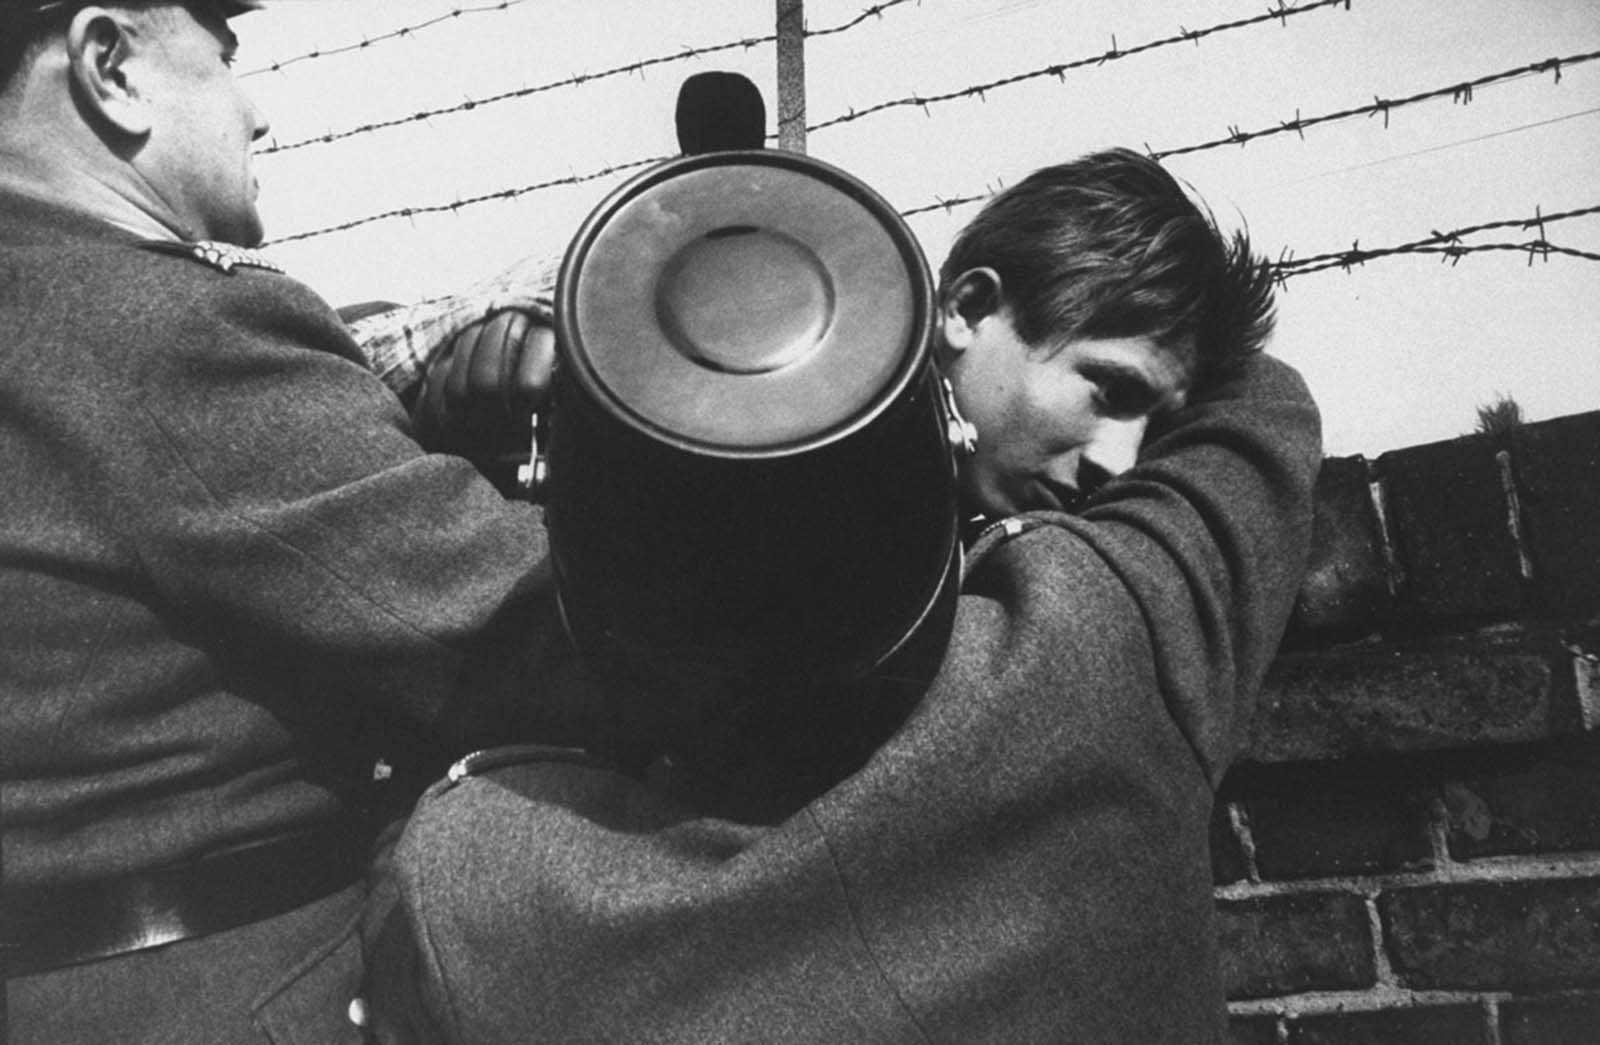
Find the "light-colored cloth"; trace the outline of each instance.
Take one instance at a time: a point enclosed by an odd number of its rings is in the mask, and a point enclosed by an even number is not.
[[[531,255],[491,278],[463,292],[379,312],[350,323],[350,332],[374,373],[398,395],[407,395],[424,377],[430,361],[457,332],[472,323],[506,309],[523,309],[547,323],[553,323],[553,299],[560,258]]]

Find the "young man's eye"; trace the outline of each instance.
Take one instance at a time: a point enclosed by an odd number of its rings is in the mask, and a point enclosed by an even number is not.
[[[1149,389],[1136,381],[1116,379],[1102,379],[1095,382],[1094,398],[1097,407],[1102,413],[1119,418],[1132,417],[1146,412],[1151,408],[1153,397]]]

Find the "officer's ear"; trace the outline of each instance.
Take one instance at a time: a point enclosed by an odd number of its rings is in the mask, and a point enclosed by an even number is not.
[[[992,267],[979,267],[964,271],[948,285],[941,300],[940,321],[944,344],[951,350],[958,352],[970,346],[982,321],[1000,310],[1003,302],[1001,277]]]
[[[143,43],[127,14],[91,5],[78,11],[69,25],[66,38],[69,68],[75,96],[96,126],[108,126],[130,137],[141,138],[151,133],[151,119],[141,94],[129,73],[137,49]]]

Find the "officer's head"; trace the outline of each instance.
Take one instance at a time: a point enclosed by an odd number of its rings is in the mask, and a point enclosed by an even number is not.
[[[957,237],[940,272],[939,363],[954,385],[958,405],[978,429],[977,452],[962,461],[963,496],[973,511],[997,516],[1031,508],[1070,508],[1102,480],[1133,465],[1148,420],[1181,404],[1194,384],[1262,346],[1273,326],[1272,284],[1266,267],[1241,234],[1226,238],[1212,219],[1156,161],[1127,150],[1111,150],[1043,169],[996,195]]]
[[[236,81],[231,67],[237,43],[227,19],[254,6],[246,0],[208,0],[87,3],[82,0],[0,0],[0,135],[11,163],[43,163],[70,170],[62,192],[115,194],[182,239],[214,239],[254,247],[263,237],[251,160],[252,143],[267,131],[267,123]]]

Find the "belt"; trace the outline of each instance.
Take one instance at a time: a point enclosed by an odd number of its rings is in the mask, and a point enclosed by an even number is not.
[[[327,897],[364,877],[372,831],[345,822],[154,871],[82,884],[8,889],[0,897],[0,962],[8,979],[103,959],[228,930],[270,918]]]

